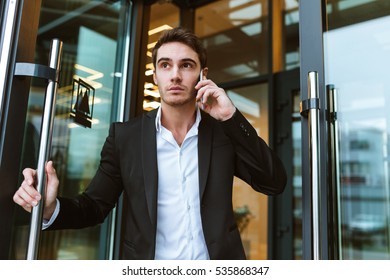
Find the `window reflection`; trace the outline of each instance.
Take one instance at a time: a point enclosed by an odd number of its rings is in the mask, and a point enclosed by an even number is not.
[[[327,21],[327,26],[328,30],[350,25],[369,20],[375,18],[386,16],[389,14],[389,0],[326,0],[326,9],[328,16],[332,16],[332,19]]]
[[[246,254],[248,259],[267,259],[267,255],[268,237],[267,233],[268,229],[268,200],[266,195],[254,192],[252,188],[242,180],[235,178],[233,192],[233,204],[236,217],[240,217],[245,213],[245,219],[238,219],[237,221]],[[269,138],[269,128],[268,123],[269,119],[268,102],[268,84],[258,85],[236,88],[227,91],[228,96],[230,97],[237,107],[254,127],[259,135],[267,142]]]
[[[342,259],[390,259],[390,239],[389,228],[390,210],[389,145],[390,121],[387,107],[389,103],[388,90],[390,86],[386,73],[387,63],[390,58],[389,51],[389,32],[390,22],[388,1],[379,0],[373,1],[364,0],[360,1],[341,0],[339,1],[329,1],[327,6],[329,30],[324,33],[325,51],[325,84],[333,84],[338,90],[338,105],[339,109],[337,113],[339,126],[340,188],[340,204],[341,250],[340,254]]]
[[[85,190],[99,164],[101,148],[107,135],[109,125],[112,121],[111,113],[114,97],[118,92],[114,91],[114,85],[118,79],[115,69],[122,69],[122,65],[115,65],[116,61],[115,53],[118,46],[118,32],[121,3],[112,1],[109,3],[93,1],[42,0],[42,4],[35,57],[35,63],[47,66],[47,56],[52,38],[59,38],[64,42],[59,85],[57,95],[51,154],[60,182],[59,195],[72,197]],[[104,259],[107,240],[104,230],[105,225],[99,225],[94,227],[76,230],[43,231],[39,251],[39,259]],[[26,119],[27,127],[24,137],[24,156],[21,168],[26,167],[35,167],[36,155],[26,153],[27,149],[36,146],[36,133],[40,131],[46,85],[42,80],[34,79],[30,90],[27,117]],[[91,130],[74,123],[70,116],[73,79],[80,78],[96,89],[96,96],[94,100],[92,126]],[[12,259],[25,259],[29,223],[24,212],[16,215],[13,231],[13,242],[10,254]]]
[[[303,207],[302,202],[302,158],[301,129],[300,102],[300,91],[294,91],[293,94],[293,102],[292,123],[293,155],[293,176],[292,180],[293,194],[293,259],[303,259],[303,248],[302,235],[302,211]]]
[[[158,2],[152,5],[151,4],[150,19],[150,25],[148,33],[148,41],[146,53],[145,78],[144,91],[143,110],[148,111],[158,108],[160,105],[160,96],[157,85],[154,84],[153,75],[152,50],[158,39],[165,30],[175,27],[179,26],[179,8],[173,4],[168,2]]]
[[[284,22],[282,34],[279,39],[282,43],[282,50],[284,62],[284,70],[290,70],[296,68],[300,66],[299,49],[299,30],[298,26],[299,18],[299,5],[298,0],[284,0],[284,6],[280,12],[284,16],[283,20]],[[274,30],[273,33],[277,32],[277,25],[273,26]],[[278,42],[273,42],[274,46]]]
[[[235,1],[231,0],[229,1],[218,1],[202,7],[196,10],[195,19],[195,33],[202,38],[204,44],[208,52],[208,65],[210,69],[210,77],[217,83],[225,82],[239,79],[259,76],[268,73],[268,1],[264,0],[249,0]]]

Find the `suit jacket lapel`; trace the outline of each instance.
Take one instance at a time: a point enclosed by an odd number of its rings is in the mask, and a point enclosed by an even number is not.
[[[201,202],[204,193],[207,181],[210,163],[212,143],[213,127],[210,121],[210,117],[201,111],[202,115],[202,119],[199,125],[198,136],[198,153],[199,175],[199,186],[200,188],[199,193]]]
[[[156,137],[156,133],[155,120],[157,111],[155,110],[144,115],[142,125],[142,155],[141,153],[146,198],[149,215],[152,225],[156,226],[157,220],[157,197],[158,179],[157,156]]]

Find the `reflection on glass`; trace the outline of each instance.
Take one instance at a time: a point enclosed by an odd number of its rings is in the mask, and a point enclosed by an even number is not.
[[[251,187],[242,180],[235,178],[233,192],[233,205],[238,225],[246,254],[248,259],[267,259],[267,246],[268,238],[267,234],[268,214],[268,201],[266,196],[262,194],[253,191]],[[269,133],[268,120],[269,116],[268,107],[268,84],[257,85],[232,89],[227,91],[228,96],[230,97],[236,106],[244,115],[257,131],[258,134],[268,143]]]
[[[293,101],[292,124],[293,154],[293,176],[292,180],[293,194],[293,259],[303,259],[303,253],[302,249],[303,245],[302,238],[302,193],[302,156],[301,133],[301,127],[300,104],[300,91],[293,92]]]
[[[283,34],[281,39],[283,43],[283,47],[282,48],[284,56],[284,70],[288,70],[296,68],[300,66],[299,51],[299,25],[298,27],[299,19],[299,5],[298,0],[284,0],[284,6],[282,11],[281,11],[284,16]],[[276,26],[273,27],[276,28]]]
[[[389,146],[390,120],[388,111],[390,83],[388,77],[388,61],[390,61],[390,22],[388,1],[329,1],[328,6],[328,13],[329,31],[324,33],[326,67],[325,72],[326,84],[333,84],[338,90],[339,94],[337,115],[339,124],[340,185],[341,248],[340,257],[344,259],[390,259],[390,240],[389,229],[390,209]]]
[[[161,35],[164,30],[171,29],[175,27],[179,26],[179,8],[173,4],[168,2],[157,2],[151,6],[150,17],[150,21],[148,35],[148,41],[146,55],[145,76],[143,110],[148,111],[158,108],[160,105],[160,96],[157,85],[154,84],[153,75],[152,50],[158,39]]]
[[[264,0],[250,0],[236,1],[230,0],[228,1],[216,1],[197,9],[195,17],[195,32],[202,40],[208,52],[208,65],[211,71],[209,77],[218,83],[244,78],[254,77],[268,73],[268,1]]]
[[[51,155],[53,161],[60,180],[60,195],[67,196],[73,196],[85,190],[99,163],[101,148],[107,135],[109,125],[113,120],[110,115],[114,96],[120,93],[113,89],[120,79],[115,64],[116,57],[115,52],[118,46],[118,31],[121,6],[119,2],[112,1],[108,3],[99,1],[76,1],[43,0],[42,4],[35,57],[35,63],[46,64],[51,38],[58,38],[64,42],[60,79],[57,97]],[[67,230],[43,232],[39,253],[39,259],[97,259],[104,258],[104,248],[107,238],[102,232],[104,225],[78,230]],[[37,79],[32,82],[30,92],[24,143],[24,157],[22,167],[35,167],[36,153],[31,150],[37,145],[36,140],[40,127],[46,83]],[[70,116],[73,84],[77,79],[81,79],[95,90],[92,125],[91,129],[76,124]],[[24,226],[19,224],[15,220],[13,246],[11,254],[11,259],[25,259],[25,242],[28,232],[28,220],[22,212],[17,220],[25,220]]]

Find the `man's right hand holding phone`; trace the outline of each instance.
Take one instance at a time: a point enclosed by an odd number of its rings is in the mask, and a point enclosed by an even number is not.
[[[235,106],[227,95],[224,89],[217,86],[213,81],[209,79],[205,79],[201,70],[201,75],[202,77],[196,86],[197,92],[196,100],[200,103],[202,109],[214,118],[220,121],[224,121],[229,119],[232,117],[236,110]],[[207,71],[205,69],[205,74]]]

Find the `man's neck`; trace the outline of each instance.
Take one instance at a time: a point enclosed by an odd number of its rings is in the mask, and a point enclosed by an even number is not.
[[[173,107],[162,103],[161,112],[161,124],[172,133],[178,145],[181,145],[187,133],[191,128],[195,122],[196,118],[196,106],[191,104],[188,106],[183,106]]]

